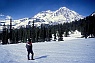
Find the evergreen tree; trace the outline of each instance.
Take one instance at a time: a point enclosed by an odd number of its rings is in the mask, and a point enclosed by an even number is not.
[[[54,41],[56,41],[57,37],[56,39],[56,34],[55,25],[54,28]]]
[[[46,30],[44,25],[42,24],[41,23],[40,35],[40,41],[44,42],[46,37]]]
[[[66,29],[64,36],[67,37],[68,37],[69,33],[68,29],[67,31]]]
[[[62,28],[62,24],[61,24],[59,25],[58,26],[58,41],[63,41],[63,33]]]
[[[16,35],[16,42],[17,44],[19,40],[18,29],[15,29]]]
[[[39,40],[39,34],[40,32],[38,27],[36,27],[35,30],[35,35],[36,33],[35,40],[37,43]]]
[[[49,42],[51,40],[52,36],[51,28],[49,28],[49,34],[48,32],[49,36]]]
[[[11,44],[12,42],[12,19],[10,19],[10,35],[9,33]]]
[[[32,41],[34,44],[35,40],[35,31],[34,20],[32,26],[32,32],[31,30],[32,36]]]
[[[2,44],[7,44],[8,42],[8,30],[5,25],[4,23],[3,27],[3,31],[2,35],[3,33]]]

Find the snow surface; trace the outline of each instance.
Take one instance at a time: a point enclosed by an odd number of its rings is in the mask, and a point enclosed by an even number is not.
[[[79,38],[75,38],[67,37],[68,39],[72,39],[70,40],[65,40],[66,38],[66,36],[64,40],[65,41],[59,41],[61,42],[56,41],[56,42],[53,41],[49,42],[33,43],[33,49],[35,54],[34,58],[36,59],[34,60],[27,60],[27,52],[25,47],[25,43],[14,44],[8,45],[0,45],[0,63],[95,63],[95,39],[91,38],[89,39]]]

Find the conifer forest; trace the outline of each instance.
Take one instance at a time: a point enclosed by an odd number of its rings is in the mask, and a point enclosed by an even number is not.
[[[54,25],[48,25],[42,24],[41,26],[37,27],[34,25],[35,21],[34,20],[32,25],[28,25],[27,27],[21,27],[18,29],[16,29],[12,28],[12,19],[10,19],[10,28],[8,29],[4,23],[3,28],[3,30],[0,34],[0,40],[2,40],[2,44],[9,44],[7,43],[12,44],[22,42],[27,42],[27,39],[30,38],[32,39],[32,42],[40,42],[51,41],[52,35],[54,35],[54,40],[55,42],[57,38],[55,37],[58,37],[58,41],[64,41],[63,33],[65,37],[68,37],[69,36],[69,32],[73,32],[72,33],[76,30],[79,30],[77,31],[81,32],[82,37],[81,38],[85,37],[86,38],[95,38],[95,15],[91,16],[88,16],[83,19],[77,20],[79,21],[66,22],[62,24]]]

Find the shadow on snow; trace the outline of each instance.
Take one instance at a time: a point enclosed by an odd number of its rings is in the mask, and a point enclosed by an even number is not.
[[[46,57],[50,55],[43,55],[45,56],[41,56],[37,58],[34,59],[37,59],[48,58]]]

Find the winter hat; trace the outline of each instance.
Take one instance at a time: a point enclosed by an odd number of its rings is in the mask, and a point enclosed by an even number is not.
[[[29,37],[28,42],[31,42],[31,38],[30,39]]]

